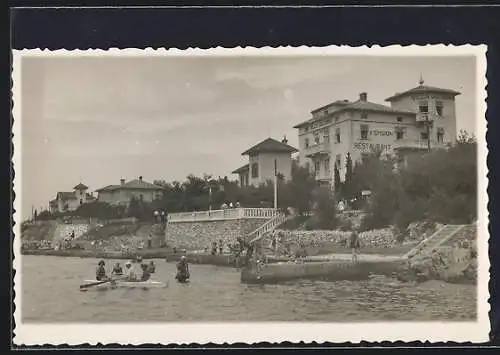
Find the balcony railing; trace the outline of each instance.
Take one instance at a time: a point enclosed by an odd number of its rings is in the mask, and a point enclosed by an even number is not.
[[[418,112],[416,115],[416,121],[418,122],[433,121],[439,117],[436,112]]]
[[[328,155],[330,152],[330,147],[329,142],[321,142],[323,143],[318,143],[310,146],[305,149],[305,155],[308,157],[318,155]]]
[[[427,140],[426,140],[420,139],[422,140],[396,140],[394,143],[394,149],[428,149],[429,144]],[[430,143],[430,147],[431,149],[436,148],[443,148],[447,145],[443,142],[439,142],[435,140],[431,140]]]
[[[273,208],[236,208],[234,209],[229,209],[205,211],[192,212],[172,213],[168,215],[168,222],[186,222],[209,221],[223,220],[244,219],[269,219],[275,217],[279,212]]]

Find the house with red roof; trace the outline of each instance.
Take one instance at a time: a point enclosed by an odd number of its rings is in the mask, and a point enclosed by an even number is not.
[[[89,203],[95,201],[95,197],[91,194],[87,192],[88,188],[85,184],[80,183],[74,187],[73,191],[67,192],[57,192],[56,198],[50,201],[49,204],[51,212],[63,212],[72,211],[76,210],[79,206],[85,203]]]
[[[346,161],[349,154],[353,162],[374,151],[378,151],[384,156],[396,156],[403,161],[408,154],[436,148],[444,148],[456,141],[457,132],[455,108],[455,97],[461,94],[457,91],[424,85],[422,77],[417,87],[392,95],[385,100],[390,106],[369,102],[367,93],[361,93],[356,101],[338,100],[311,111],[311,118],[294,126],[298,131],[300,152],[299,157],[301,164],[308,164],[318,181],[331,185],[334,180],[335,167],[339,169],[341,180],[345,178]]]
[[[257,186],[268,181],[273,181],[276,173],[282,176],[284,180],[290,180],[292,167],[292,154],[299,151],[297,149],[287,144],[286,136],[281,142],[272,138],[268,138],[248,149],[241,154],[247,156],[248,163],[237,169],[231,173],[238,174],[240,186]]]
[[[155,184],[144,181],[142,175],[139,178],[126,182],[125,179],[120,179],[120,184],[114,185],[109,185],[96,190],[98,194],[97,201],[104,202],[113,205],[127,205],[133,197],[149,203],[162,196],[164,189],[163,187]]]

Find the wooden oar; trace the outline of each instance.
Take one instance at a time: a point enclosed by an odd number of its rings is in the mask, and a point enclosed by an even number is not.
[[[80,289],[86,289],[86,288],[94,286],[99,285],[110,282],[116,281],[124,278],[123,276],[122,278],[110,279],[102,281],[86,284],[80,285]]]

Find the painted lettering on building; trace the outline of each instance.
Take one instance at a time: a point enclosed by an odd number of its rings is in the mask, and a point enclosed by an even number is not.
[[[417,101],[432,99],[438,99],[436,100],[447,99],[453,99],[453,97],[451,97],[444,95],[415,95],[411,96],[412,100]]]
[[[377,151],[382,150],[382,151],[391,149],[391,145],[389,144],[368,143],[363,142],[357,142],[353,145],[355,149],[363,151],[370,151],[375,150]]]
[[[372,136],[392,136],[393,134],[393,132],[391,131],[386,131],[374,130],[370,130],[369,133]]]

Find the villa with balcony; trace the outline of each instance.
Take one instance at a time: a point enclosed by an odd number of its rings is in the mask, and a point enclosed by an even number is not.
[[[281,142],[272,138],[268,138],[252,147],[242,153],[243,156],[248,156],[248,163],[237,169],[231,173],[239,175],[239,183],[241,187],[250,186],[257,186],[268,181],[273,181],[276,174],[279,174],[285,181],[291,179],[292,161],[292,154],[299,150],[287,144],[287,140],[285,136]]]
[[[364,92],[360,94],[358,100],[338,100],[311,111],[313,117],[293,127],[298,129],[299,143],[299,159],[302,164],[308,164],[318,181],[332,185],[335,165],[339,170],[342,181],[345,175],[346,159],[348,152],[354,162],[373,151],[380,151],[383,155],[392,156],[396,155],[403,161],[408,154],[439,148],[443,148],[455,142],[457,133],[456,128],[455,97],[461,93],[457,91],[424,85],[422,78],[417,87],[393,95],[386,99],[390,106],[383,105],[368,101],[368,95]]]

